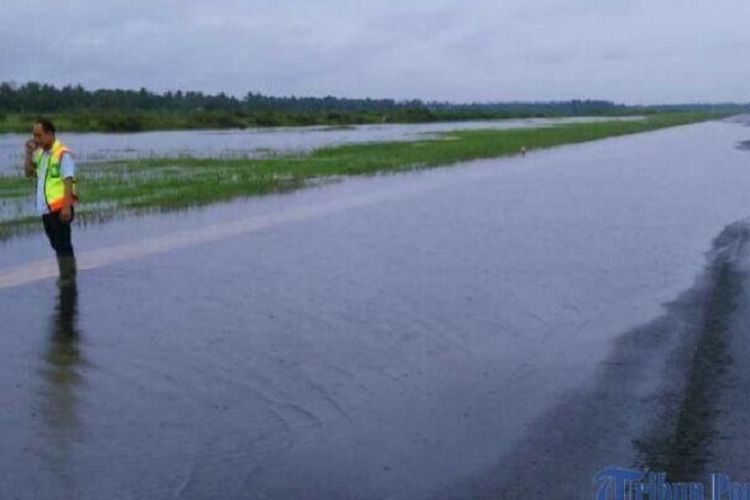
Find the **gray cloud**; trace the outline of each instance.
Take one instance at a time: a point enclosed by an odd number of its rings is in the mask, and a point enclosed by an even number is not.
[[[267,1],[218,0],[207,2],[162,0],[158,2],[73,0],[67,2],[0,0],[0,80],[37,80],[60,84],[80,82],[88,87],[145,87],[157,90],[192,89],[241,95],[251,90],[277,95],[326,95],[437,99],[468,101],[604,98],[627,102],[750,101],[750,68],[744,63],[749,47],[746,25],[750,12],[750,2],[743,0],[689,3],[679,0],[383,0],[375,2],[281,0]]]

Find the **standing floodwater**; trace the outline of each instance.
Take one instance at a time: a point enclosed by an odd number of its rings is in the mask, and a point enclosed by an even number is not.
[[[253,157],[275,154],[308,152],[313,149],[343,144],[371,142],[417,140],[423,139],[427,135],[453,130],[465,130],[485,128],[498,129],[520,128],[582,122],[641,119],[638,117],[580,117],[574,118],[496,120],[415,124],[386,124],[347,126],[279,127],[238,130],[206,130],[164,131],[133,133],[63,133],[63,138],[75,149],[78,161],[85,162],[167,156],[172,157],[187,156],[216,158]],[[22,145],[28,137],[22,134],[0,134],[0,175],[17,174],[23,160]]]
[[[667,454],[661,465],[672,468],[675,449],[696,454],[691,471],[742,469],[744,447],[715,437],[730,435],[733,443],[744,444],[748,428],[729,403],[748,407],[744,371],[710,373],[715,379],[693,377],[689,353],[704,352],[708,361],[748,352],[738,328],[749,315],[736,286],[744,277],[745,222],[723,229],[750,216],[748,155],[735,145],[746,138],[747,128],[731,123],[713,122],[531,153],[525,157],[479,161],[451,168],[357,179],[294,193],[77,229],[80,270],[77,294],[65,302],[40,264],[35,235],[6,241],[0,259],[0,307],[4,348],[0,354],[1,490],[12,498],[389,498],[510,498],[591,498],[593,474],[607,466],[630,467]],[[684,401],[696,401],[711,412],[710,430],[683,449],[653,438],[674,436],[681,418]],[[700,344],[707,323],[718,325],[727,345]],[[706,386],[717,399],[700,399]],[[540,492],[546,484],[566,487]],[[726,292],[727,302],[710,299]]]

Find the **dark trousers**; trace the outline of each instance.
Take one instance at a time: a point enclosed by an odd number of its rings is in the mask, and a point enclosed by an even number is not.
[[[71,241],[71,224],[73,217],[70,222],[65,223],[60,220],[60,211],[42,215],[43,225],[47,236],[53,249],[55,250],[57,257],[73,257],[74,253]],[[73,208],[71,208],[71,215],[73,216]]]

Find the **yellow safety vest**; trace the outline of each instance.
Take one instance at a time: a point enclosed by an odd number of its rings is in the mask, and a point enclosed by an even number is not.
[[[55,212],[61,210],[65,203],[65,196],[64,183],[62,178],[60,168],[63,153],[72,154],[68,148],[56,138],[50,151],[45,174],[45,200],[51,212]],[[35,152],[33,158],[33,162],[37,171],[37,175],[41,164],[43,152],[42,148],[38,148]],[[73,204],[77,199],[76,181],[74,177],[73,182]]]

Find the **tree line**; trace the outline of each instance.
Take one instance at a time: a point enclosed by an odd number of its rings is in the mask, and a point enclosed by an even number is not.
[[[36,82],[29,82],[19,85],[4,81],[0,85],[0,112],[41,112],[54,113],[84,110],[91,111],[152,111],[175,112],[214,111],[266,111],[301,112],[344,111],[348,112],[385,111],[426,108],[421,100],[398,101],[391,99],[349,99],[330,96],[322,97],[274,97],[251,92],[240,98],[223,93],[207,94],[197,91],[181,91],[158,93],[143,88],[139,90],[109,89],[88,90],[80,85],[69,85],[58,88],[52,85]]]
[[[472,103],[427,102],[417,99],[408,100],[323,97],[278,97],[249,92],[241,98],[223,93],[209,94],[197,91],[168,91],[160,93],[147,90],[113,89],[88,90],[81,85],[56,86],[33,81],[22,84],[0,82],[0,131],[10,131],[27,126],[24,122],[30,115],[47,114],[62,120],[70,130],[134,131],[170,128],[241,128],[251,126],[294,125],[340,125],[382,122],[423,122],[443,120],[487,119],[525,117],[578,116],[606,116],[683,111],[715,111],[725,113],[743,112],[749,105],[733,104],[694,104],[659,106],[629,106],[604,100],[580,100],[537,102],[494,102]]]

